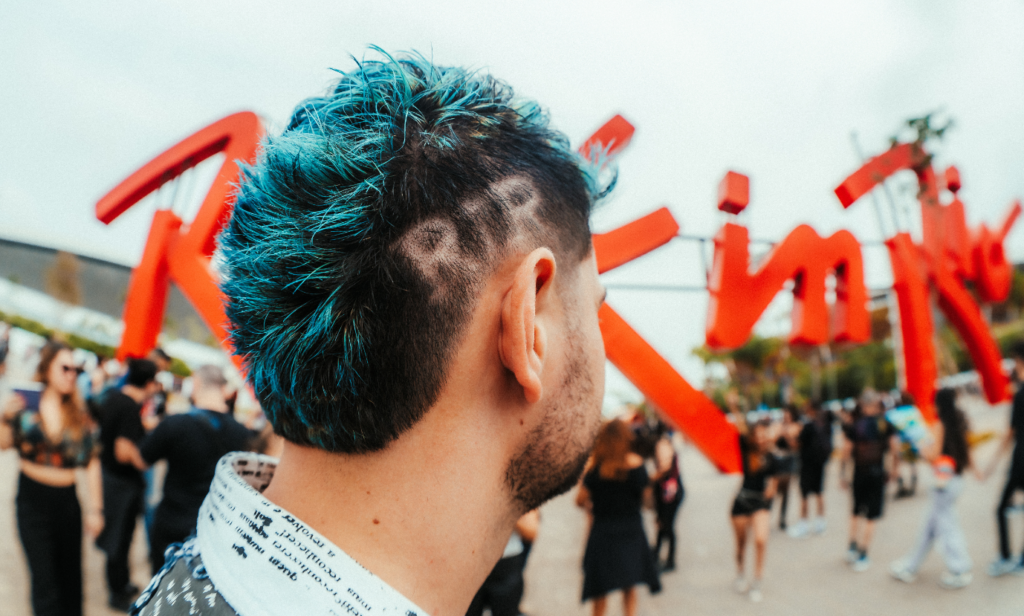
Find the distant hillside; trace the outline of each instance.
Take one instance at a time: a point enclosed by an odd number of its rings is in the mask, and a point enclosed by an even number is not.
[[[81,305],[116,318],[121,318],[132,268],[89,257],[74,255],[78,265],[77,280],[81,293]],[[47,272],[53,268],[57,258],[57,250],[24,243],[0,239],[0,276],[18,284],[52,295],[47,280]],[[164,323],[164,332],[172,336],[206,344],[217,344],[189,302],[172,283]]]

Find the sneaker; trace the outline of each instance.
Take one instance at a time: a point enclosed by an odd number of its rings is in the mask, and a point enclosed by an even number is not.
[[[870,567],[870,560],[866,554],[859,556],[852,566],[853,571],[859,573],[867,571]]]
[[[808,525],[806,520],[799,520],[796,524],[790,527],[788,531],[788,535],[793,538],[803,538],[807,536],[808,532]]]
[[[902,560],[891,563],[889,570],[891,576],[896,579],[905,583],[912,583],[916,581],[916,574]]]
[[[745,576],[739,575],[734,582],[734,588],[738,594],[743,594],[747,593],[749,587]]]
[[[756,603],[760,603],[763,599],[763,595],[760,589],[760,583],[757,579],[752,584],[748,596],[751,602]]]
[[[988,569],[989,576],[998,577],[1011,573],[1017,573],[1020,571],[1024,571],[1024,568],[1018,560],[1010,558],[1011,559],[998,559],[992,562]]]
[[[845,558],[848,564],[853,564],[858,561],[860,557],[860,551],[856,548],[848,548]]]
[[[973,579],[973,574],[969,571],[956,574],[950,572],[944,573],[940,580],[940,585],[947,589],[958,589],[963,588],[969,585]]]
[[[827,527],[827,522],[825,518],[819,517],[814,520],[813,526],[813,530],[814,534],[819,535],[823,534]]]

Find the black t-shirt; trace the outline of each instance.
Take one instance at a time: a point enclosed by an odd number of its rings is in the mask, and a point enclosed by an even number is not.
[[[189,413],[169,416],[142,442],[140,449],[142,456],[149,465],[163,458],[169,462],[163,490],[163,498],[157,510],[155,522],[167,528],[184,533],[190,531],[195,525],[200,507],[209,489],[218,460],[228,452],[246,450],[251,447],[255,434],[240,424],[229,414],[205,410],[195,410]]]
[[[778,470],[778,464],[776,458],[768,453],[760,452],[756,445],[747,437],[740,435],[740,445],[743,469],[743,478],[742,489],[761,493],[765,491],[768,479],[775,475]]]
[[[845,436],[853,443],[852,455],[855,466],[864,469],[879,469],[884,467],[885,454],[889,448],[891,437],[896,434],[896,429],[882,414],[874,416],[864,416],[851,423],[843,428]]]
[[[1014,396],[1012,407],[1012,412],[1010,426],[1015,430],[1015,445],[1011,463],[1011,473],[1015,476],[1024,479],[1024,387],[1021,387]]]
[[[801,460],[806,464],[820,464],[828,460],[832,452],[832,440],[831,427],[828,423],[818,420],[805,422],[798,438]]]
[[[118,462],[115,457],[115,440],[121,436],[136,444],[146,435],[140,416],[142,406],[118,389],[109,389],[102,397],[96,409],[97,417],[100,427],[100,439],[102,446],[100,458],[104,472],[121,478],[134,480],[142,484],[143,480],[141,472],[132,465]]]
[[[649,485],[649,477],[644,467],[640,466],[629,471],[623,480],[607,479],[600,476],[597,469],[592,470],[584,479],[584,485],[589,492],[593,507],[593,514],[595,518],[619,518],[639,515],[642,502],[643,491]]]

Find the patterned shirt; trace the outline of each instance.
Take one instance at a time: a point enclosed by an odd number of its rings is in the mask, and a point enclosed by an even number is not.
[[[38,409],[26,408],[17,413],[10,421],[15,447],[22,459],[41,465],[67,469],[86,467],[94,457],[99,456],[100,446],[97,430],[89,424],[82,427],[76,435],[71,429],[65,429],[61,434],[60,441],[53,442],[44,431],[40,414]]]
[[[285,614],[351,616],[426,616],[426,613],[296,517],[261,496],[273,478],[277,460],[260,454],[236,452],[225,455],[218,463],[215,476],[199,514],[196,533],[184,543],[167,549],[165,565],[134,605],[132,614],[146,616],[274,616]]]

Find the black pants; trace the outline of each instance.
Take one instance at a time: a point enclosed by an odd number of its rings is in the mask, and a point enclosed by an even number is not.
[[[524,592],[523,572],[526,552],[515,556],[500,559],[474,598],[467,612],[467,616],[482,616],[485,607],[489,607],[493,616],[519,616],[519,604]]]
[[[785,530],[787,525],[786,519],[787,515],[792,474],[784,474],[777,477],[777,491],[780,497],[779,526],[780,530]]]
[[[32,610],[36,616],[82,616],[82,517],[74,486],[59,488],[44,485],[20,474],[16,501],[16,513],[19,535],[25,552],[30,574]]]
[[[855,467],[852,484],[853,500],[853,516],[864,517],[868,520],[877,520],[882,516],[884,508],[884,501],[886,482],[886,475],[884,469],[880,467]]]
[[[656,559],[660,558],[662,542],[667,541],[668,551],[666,565],[675,566],[676,542],[676,535],[674,527],[676,516],[684,498],[679,498],[672,502],[666,503],[656,502],[657,524],[657,536],[653,551]]]
[[[107,554],[106,571],[108,589],[112,595],[123,594],[130,581],[129,554],[137,519],[142,510],[144,485],[133,478],[124,478],[104,471],[103,476],[103,494],[105,522],[104,529],[95,544]]]
[[[1001,557],[1008,560],[1011,556],[1007,515],[1008,510],[1011,506],[1013,497],[1016,491],[1024,491],[1024,476],[1020,477],[1011,475],[1008,479],[999,504],[997,508],[997,516]]]

